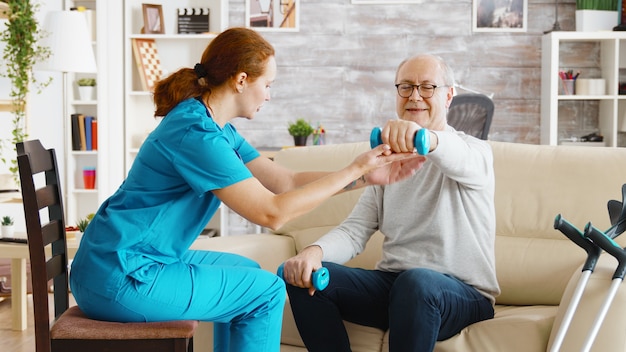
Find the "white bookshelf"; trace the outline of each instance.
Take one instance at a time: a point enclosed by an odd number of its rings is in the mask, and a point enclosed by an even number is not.
[[[67,73],[65,96],[67,100],[68,110],[65,117],[65,149],[66,153],[65,162],[65,200],[66,224],[75,225],[80,218],[84,218],[90,213],[95,213],[103,198],[99,191],[103,188],[99,182],[107,177],[96,177],[96,184],[95,189],[85,189],[83,182],[82,170],[86,167],[96,168],[98,174],[106,174],[106,168],[101,165],[100,144],[98,150],[89,151],[73,150],[72,145],[72,132],[71,115],[77,113],[97,118],[99,122],[101,117],[105,114],[98,103],[99,96],[97,92],[92,100],[80,100],[76,81],[81,78],[96,78],[96,92],[106,85],[100,73],[89,74],[77,73]],[[83,0],[79,1],[65,1],[64,10],[81,6],[85,8],[94,16],[90,16],[91,21],[96,21],[99,2],[95,0]],[[89,30],[93,32],[91,36],[92,44],[96,58],[96,65],[99,61],[98,54],[101,45],[95,23],[88,22]]]
[[[124,5],[124,70],[125,74],[124,91],[125,106],[124,137],[125,152],[124,158],[125,174],[127,174],[144,139],[160,122],[154,118],[154,105],[151,92],[143,90],[137,65],[133,54],[132,43],[133,39],[154,39],[156,44],[161,65],[165,75],[172,73],[183,67],[192,68],[200,59],[204,50],[210,41],[219,33],[228,27],[228,0],[192,0],[149,2],[162,5],[165,34],[141,34],[143,23],[142,0],[125,0]],[[203,34],[177,34],[177,8],[210,8],[209,33]],[[213,229],[218,230],[220,235],[224,236],[228,234],[228,209],[223,205],[216,215],[207,225],[207,229]]]
[[[611,147],[620,146],[618,135],[626,129],[625,115],[626,111],[626,95],[619,95],[618,88],[621,75],[626,78],[626,32],[565,32],[555,31],[543,36],[542,41],[541,128],[541,144],[558,145],[567,139],[567,135],[577,128],[582,130],[589,126],[571,126],[572,121],[584,121],[592,114],[597,115],[597,129],[604,137],[604,145]],[[606,80],[606,89],[604,95],[561,95],[559,89],[560,81],[558,71],[569,69],[581,70],[581,77],[590,78],[600,78]],[[565,121],[568,117],[569,126]]]

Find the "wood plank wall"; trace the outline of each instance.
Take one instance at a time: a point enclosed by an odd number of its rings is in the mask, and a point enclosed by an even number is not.
[[[493,140],[532,144],[539,144],[541,60],[541,39],[545,31],[551,29],[555,21],[555,0],[528,0],[527,32],[472,32],[472,0],[424,0],[418,4],[355,5],[349,0],[300,0],[300,27],[298,32],[261,32],[277,49],[278,76],[271,89],[272,99],[251,121],[241,119],[235,120],[235,126],[256,147],[277,147],[293,145],[293,141],[286,131],[288,121],[302,117],[315,124],[321,122],[327,129],[327,143],[367,141],[372,127],[383,124],[387,119],[395,118],[395,90],[393,86],[396,67],[404,58],[417,53],[434,53],[446,59],[455,71],[457,83],[486,92],[494,92],[495,114],[489,138]],[[569,31],[575,30],[575,0],[558,0],[558,20],[562,30]],[[243,26],[245,17],[245,0],[230,0],[230,26]]]

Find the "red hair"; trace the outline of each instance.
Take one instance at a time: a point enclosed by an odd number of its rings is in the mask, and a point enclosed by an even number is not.
[[[156,83],[154,94],[154,100],[156,107],[155,116],[165,116],[179,103],[186,99],[210,94],[212,89],[225,84],[238,73],[245,72],[251,83],[264,73],[268,58],[275,55],[275,51],[272,45],[257,32],[251,29],[238,27],[226,30],[211,41],[203,53],[200,64],[206,73],[205,77],[198,77],[194,68],[183,68]]]

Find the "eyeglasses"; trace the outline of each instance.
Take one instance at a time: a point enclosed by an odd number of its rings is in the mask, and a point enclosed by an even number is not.
[[[408,98],[412,95],[414,90],[417,89],[419,96],[426,99],[430,98],[434,95],[436,88],[445,87],[450,87],[447,85],[439,85],[441,86],[430,84],[423,84],[417,85],[405,83],[395,85],[397,89],[398,95],[403,98]]]

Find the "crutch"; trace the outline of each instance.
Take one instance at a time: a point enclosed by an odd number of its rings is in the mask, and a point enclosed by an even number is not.
[[[581,351],[586,352],[590,350],[610,306],[626,274],[626,250],[621,247],[608,235],[595,228],[590,221],[585,228],[585,236],[589,238],[598,246],[614,257],[618,260],[618,265],[613,276],[611,285],[605,301],[600,310],[593,324],[590,332]]]
[[[590,276],[593,272],[602,249],[596,245],[579,230],[565,219],[560,214],[555,218],[554,227],[560,231],[576,244],[585,250],[588,256],[583,267],[581,276],[573,294],[571,301],[567,309],[554,341],[549,352],[555,352],[559,351],[565,336],[584,291]],[[626,183],[622,187],[622,202],[614,200],[610,200],[607,205],[610,219],[612,227],[607,230],[607,234],[610,238],[614,238],[618,236],[626,230]]]
[[[555,338],[554,342],[551,347],[550,352],[555,352],[559,351],[565,336],[584,291],[588,281],[596,265],[602,250],[589,239],[585,237],[582,232],[558,214],[555,219],[554,228],[560,231],[576,244],[587,252],[587,258],[583,266],[581,277],[579,279],[571,300]]]

